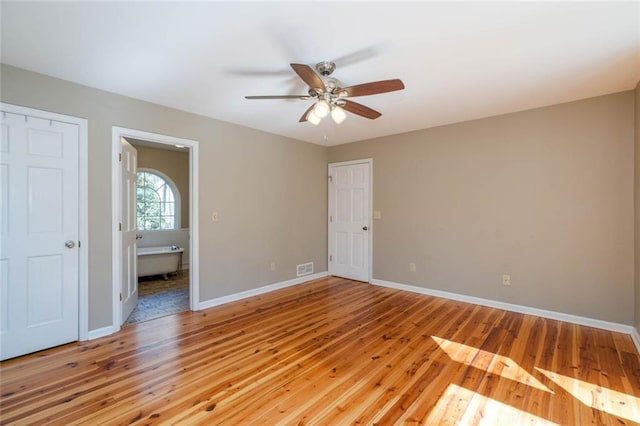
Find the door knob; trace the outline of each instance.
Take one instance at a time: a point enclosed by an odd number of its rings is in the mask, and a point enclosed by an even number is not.
[[[144,238],[143,237],[143,235],[139,233],[137,233],[136,236],[136,240]]]
[[[365,225],[362,229],[363,231],[367,231],[368,229],[367,225],[366,227]]]
[[[71,240],[67,240],[65,243],[65,245],[67,248],[71,248],[75,247],[75,242]]]

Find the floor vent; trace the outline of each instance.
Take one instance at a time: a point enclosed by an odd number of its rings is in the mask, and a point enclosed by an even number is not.
[[[310,263],[301,264],[297,265],[297,276],[301,276],[311,274],[313,273],[313,262],[308,262]]]

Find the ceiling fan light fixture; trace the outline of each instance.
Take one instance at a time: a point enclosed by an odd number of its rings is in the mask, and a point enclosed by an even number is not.
[[[331,111],[331,115],[333,120],[336,124],[340,124],[346,119],[347,115],[345,111],[340,107],[339,106],[335,106]]]
[[[316,115],[313,110],[308,114],[307,119],[307,121],[311,122],[312,124],[317,126],[321,120],[321,118]]]
[[[330,110],[330,107],[328,103],[324,100],[319,100],[316,104],[313,109],[313,113],[318,117],[321,119],[325,117],[329,114]]]

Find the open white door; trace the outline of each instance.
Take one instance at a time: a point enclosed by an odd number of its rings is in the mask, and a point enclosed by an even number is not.
[[[137,304],[138,298],[137,259],[137,188],[137,150],[123,138],[121,138],[121,166],[122,198],[121,205],[122,209],[121,216],[122,238],[122,285],[121,294],[122,306],[121,325],[125,322]]]
[[[1,245],[0,264],[0,359],[6,359],[78,340],[79,304],[79,129],[78,125],[3,111],[0,139],[0,222]]]
[[[329,165],[329,221],[328,225],[329,235],[329,274],[361,281],[370,282],[370,239],[371,161],[339,163]]]

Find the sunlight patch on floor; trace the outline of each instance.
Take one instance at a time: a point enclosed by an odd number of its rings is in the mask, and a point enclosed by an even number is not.
[[[554,393],[514,361],[508,357],[496,354],[435,336],[431,336],[432,338],[449,357],[454,361],[480,369],[507,379],[513,380],[549,393]]]
[[[529,424],[534,425],[556,425],[558,424],[547,420],[493,399],[484,396],[465,388],[451,383],[439,399],[436,405],[425,420],[424,424],[454,425],[503,425],[508,426]]]
[[[636,422],[640,422],[640,398],[620,392],[598,385],[593,384],[574,378],[566,376],[536,367],[538,371],[557,384],[585,405],[628,420]]]

